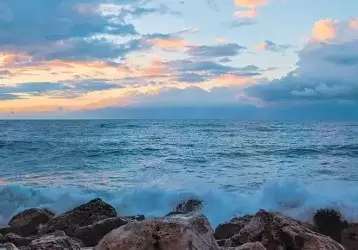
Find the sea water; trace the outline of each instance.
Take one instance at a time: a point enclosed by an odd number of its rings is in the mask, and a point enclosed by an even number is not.
[[[0,225],[4,225],[16,213],[30,207],[49,208],[58,214],[94,198],[99,197],[114,206],[120,215],[130,215],[143,214],[149,217],[162,216],[171,211],[177,203],[190,198],[202,199],[205,205],[203,212],[214,226],[236,216],[253,213],[260,209],[279,211],[301,220],[310,220],[315,209],[325,207],[337,208],[349,220],[358,220],[358,122],[312,122],[199,120],[64,120],[38,121],[0,121]]]

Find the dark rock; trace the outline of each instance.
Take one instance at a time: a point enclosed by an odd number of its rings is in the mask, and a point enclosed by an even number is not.
[[[11,233],[11,228],[8,226],[4,226],[6,227],[0,227],[0,236],[3,235],[7,235],[5,234]]]
[[[190,200],[186,201],[180,203],[176,206],[175,211],[171,212],[165,216],[171,216],[176,215],[185,214],[193,212],[200,211],[203,207],[203,202],[199,200],[193,199],[188,199]]]
[[[261,210],[255,214],[251,220],[241,229],[239,233],[235,235],[225,242],[225,247],[236,247],[251,242],[261,242],[264,247],[269,250],[280,249],[289,249],[312,250],[316,249],[335,250],[342,250],[344,249],[340,244],[328,237],[310,230],[294,219],[284,216],[279,213],[272,213]]]
[[[141,221],[145,220],[145,216],[143,215],[137,215],[135,216],[127,216],[119,217],[123,220],[128,222]]]
[[[9,223],[9,227],[3,230],[13,233],[25,237],[32,235],[36,235],[38,231],[38,227],[42,224],[44,224],[54,217],[54,213],[46,209],[34,209],[36,208],[32,209],[25,210],[17,214],[11,219]]]
[[[230,222],[222,224],[221,224],[215,229],[215,233],[214,235],[217,240],[228,239],[235,235],[235,234],[239,233],[242,228],[248,223],[249,223],[253,216],[247,215],[246,216],[233,218]]]
[[[222,247],[226,245],[225,244],[226,240],[224,239],[222,240],[218,240],[216,241],[218,245],[218,246]]]
[[[176,206],[176,210],[175,211],[180,213],[185,214],[201,210],[203,206],[203,202],[199,200],[193,199],[188,199],[190,200],[181,203]]]
[[[123,220],[120,218],[111,218],[104,220],[93,224],[88,226],[77,228],[74,233],[73,237],[77,238],[83,242],[85,247],[92,247],[96,246],[101,239],[107,234],[113,230],[124,225],[128,223],[128,221]]]
[[[28,246],[26,249],[31,250],[80,250],[83,244],[79,241],[66,236],[45,235],[38,239],[33,240]]]
[[[41,235],[48,234],[58,230],[64,231],[68,236],[72,236],[77,228],[87,226],[102,220],[118,216],[114,208],[100,199],[95,199],[83,205],[77,207],[72,210],[67,212],[52,219],[47,223],[40,228],[39,233]]]
[[[344,229],[348,227],[348,223],[342,219],[342,217],[340,213],[339,212],[332,209],[319,209],[321,210],[317,210],[313,218],[315,230],[320,233],[329,236],[336,241],[340,243],[342,242],[342,233]]]
[[[358,224],[350,224],[348,228],[344,229],[342,233],[342,244],[345,248],[347,250],[358,250]]]
[[[35,238],[29,238],[31,237],[25,238],[27,237],[22,237],[18,235],[11,233],[8,234],[4,236],[0,237],[0,243],[11,243],[17,246],[17,247],[22,246],[26,246]]]

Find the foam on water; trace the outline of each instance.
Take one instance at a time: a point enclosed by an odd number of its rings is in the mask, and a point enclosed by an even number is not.
[[[50,209],[57,213],[61,213],[86,202],[94,198],[99,197],[114,206],[120,215],[130,215],[143,214],[149,217],[162,216],[171,211],[177,203],[190,198],[202,199],[205,203],[204,212],[214,227],[234,216],[254,213],[261,209],[280,211],[301,220],[310,220],[316,208],[330,207],[340,210],[348,220],[358,220],[357,210],[358,206],[358,187],[353,183],[345,182],[317,183],[309,185],[303,184],[293,180],[272,182],[266,185],[260,191],[235,193],[209,187],[196,188],[192,190],[178,189],[171,189],[155,186],[148,188],[126,188],[115,190],[94,190],[70,187],[43,187],[12,185],[0,187],[0,225],[5,225],[14,214],[27,208],[37,207]]]

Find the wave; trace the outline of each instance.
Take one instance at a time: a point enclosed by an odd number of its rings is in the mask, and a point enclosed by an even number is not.
[[[358,220],[357,210],[358,206],[358,188],[357,184],[346,182],[342,183],[317,183],[313,185],[308,185],[292,180],[290,181],[278,181],[267,184],[259,191],[251,193],[226,191],[222,189],[212,189],[204,187],[191,190],[179,189],[171,189],[155,186],[148,188],[126,188],[115,190],[94,190],[71,187],[43,187],[12,185],[0,186],[0,225],[5,225],[13,215],[25,209],[34,207],[51,209],[56,213],[61,213],[86,202],[94,198],[99,197],[115,207],[119,215],[128,215],[143,214],[148,217],[154,217],[163,216],[172,210],[181,201],[191,198],[195,198],[203,200],[205,204],[203,211],[214,227],[234,216],[254,213],[260,209],[264,209],[282,212],[297,219],[309,221],[317,208],[328,207],[338,209],[349,220]]]

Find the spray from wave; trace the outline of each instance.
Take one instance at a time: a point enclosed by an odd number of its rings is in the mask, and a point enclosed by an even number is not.
[[[349,220],[358,220],[357,210],[358,206],[358,187],[352,183],[317,183],[313,185],[307,185],[291,180],[289,181],[278,181],[265,184],[261,190],[249,193],[228,192],[221,189],[210,189],[203,187],[195,190],[171,189],[154,186],[150,188],[126,188],[115,190],[94,190],[70,187],[43,187],[12,185],[0,186],[0,225],[5,225],[13,215],[25,209],[34,207],[50,209],[57,213],[61,213],[97,197],[101,198],[116,208],[119,215],[130,215],[143,214],[148,217],[163,216],[172,210],[181,201],[191,198],[195,198],[203,200],[205,204],[203,212],[214,226],[228,220],[232,217],[256,212],[260,209],[278,211],[301,220],[310,220],[316,208],[329,207],[339,210]]]

